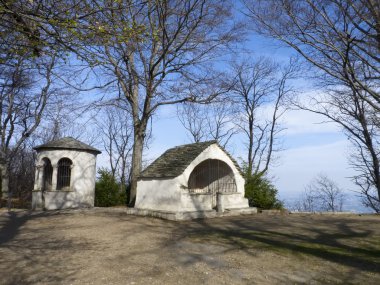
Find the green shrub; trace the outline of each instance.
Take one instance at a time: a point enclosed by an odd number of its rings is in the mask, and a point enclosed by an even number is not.
[[[116,180],[112,173],[106,169],[99,169],[98,171],[99,177],[96,183],[95,188],[95,206],[100,207],[107,207],[121,205],[125,205],[126,201],[126,190],[124,186],[122,187]]]
[[[266,178],[262,176],[258,175],[246,175],[245,193],[245,197],[249,200],[249,206],[253,207],[257,207],[263,209],[283,209],[283,203],[276,198],[278,191],[272,183]]]

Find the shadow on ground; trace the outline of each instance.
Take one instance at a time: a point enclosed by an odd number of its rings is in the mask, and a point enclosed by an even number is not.
[[[254,255],[259,250],[273,250],[278,253],[283,254],[310,256],[359,270],[376,273],[380,272],[380,240],[379,219],[375,220],[367,219],[353,221],[349,218],[319,217],[317,222],[313,216],[304,216],[301,222],[297,216],[294,220],[290,216],[285,218],[280,216],[274,217],[263,217],[257,216],[257,218],[245,217],[237,217],[220,220],[198,220],[181,224],[181,231],[179,231],[178,240],[184,239],[191,240],[201,243],[208,243],[229,245],[229,250],[241,249]]]
[[[59,236],[55,229],[62,226],[57,218],[57,212],[40,212],[34,213],[25,211],[17,212],[2,213],[0,217],[0,252],[1,260],[0,265],[1,279],[0,284],[54,284],[65,283],[70,284],[76,272],[84,266],[76,261],[70,252],[75,252],[79,249],[85,251],[101,245],[97,245],[84,239],[69,238],[66,236]],[[56,224],[49,221],[56,216]]]
[[[270,216],[258,215],[175,222],[145,217],[128,216],[123,213],[99,212],[95,210],[67,211],[0,213],[0,266],[1,284],[127,284],[133,282],[137,284],[224,284],[283,284],[314,283],[375,284],[380,281],[380,217],[362,216],[343,217],[321,216]]]

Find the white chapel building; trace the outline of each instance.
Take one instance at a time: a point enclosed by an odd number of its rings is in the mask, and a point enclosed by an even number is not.
[[[37,154],[34,189],[32,193],[32,209],[42,208],[48,210],[83,207],[93,207],[95,194],[96,162],[96,156],[102,152],[90,146],[71,137],[64,138],[52,141],[34,148],[37,152]]]
[[[168,150],[157,159],[141,173],[137,185],[137,192],[135,208],[142,210],[160,211],[176,213],[182,213],[216,211],[226,211],[234,209],[249,209],[248,201],[244,196],[244,185],[245,181],[239,167],[232,157],[215,141],[206,142],[183,145]]]

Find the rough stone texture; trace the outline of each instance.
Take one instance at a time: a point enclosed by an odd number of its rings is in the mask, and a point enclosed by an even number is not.
[[[38,151],[52,149],[59,149],[74,150],[78,150],[92,152],[98,154],[102,153],[97,149],[93,147],[75,139],[71,137],[63,137],[65,138],[58,139],[36,147],[34,149]]]
[[[174,148],[168,150],[158,158],[141,173],[140,178],[169,178],[178,176],[189,166],[192,161],[211,145],[216,144],[224,151],[234,164],[238,171],[240,172],[240,168],[236,162],[223,148],[218,145],[216,141],[208,141],[206,142],[196,143],[178,146]]]

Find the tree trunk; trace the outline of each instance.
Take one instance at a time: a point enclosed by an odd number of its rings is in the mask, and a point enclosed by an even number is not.
[[[7,200],[8,202],[8,209],[10,209],[11,205],[11,196],[9,192],[9,175],[7,165],[6,163],[0,163],[1,184],[2,195],[2,199]]]
[[[253,146],[254,142],[253,141],[253,120],[251,119],[249,119],[249,137],[248,154],[248,162],[247,175],[252,176],[253,168]]]
[[[132,157],[131,181],[131,185],[129,198],[129,202],[128,206],[130,207],[134,207],[136,199],[137,187],[137,181],[142,169],[142,159],[144,140],[145,128],[144,131],[139,130],[135,130],[134,135],[134,143]]]

